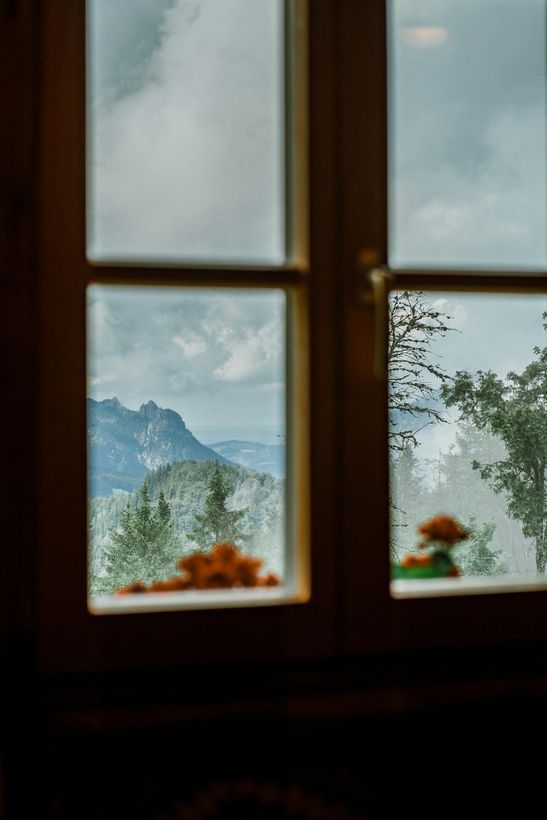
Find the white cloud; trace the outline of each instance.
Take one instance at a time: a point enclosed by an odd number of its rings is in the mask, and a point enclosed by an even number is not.
[[[91,377],[88,381],[89,386],[93,387],[97,387],[103,385],[109,385],[115,383],[117,379],[117,375],[114,373],[103,373],[99,376]]]
[[[113,102],[93,107],[92,177],[92,251],[101,258],[232,258],[280,261],[282,254],[283,215],[282,126],[281,22],[278,3],[271,0],[218,0],[194,2],[180,0],[164,13],[158,41],[138,88]]]
[[[278,361],[281,353],[281,341],[279,321],[275,319],[260,327],[252,330],[247,329],[242,338],[231,340],[226,346],[229,350],[229,355],[225,362],[214,370],[214,375],[219,381],[234,382],[240,382],[255,379],[266,372],[273,361]]]
[[[284,295],[279,291],[268,291],[197,288],[96,286],[90,287],[90,334],[89,389],[91,397],[98,399],[118,397],[122,403],[134,409],[151,398],[161,406],[177,410],[189,424],[222,424],[265,423],[274,418],[277,425],[283,413],[284,377]]]
[[[484,159],[469,173],[455,162],[437,162],[428,160],[426,145],[412,163],[401,163],[398,179],[394,229],[394,264],[411,264],[486,266],[539,266],[545,261],[545,106],[532,106],[509,106],[497,114],[487,127],[483,135]]]
[[[392,135],[391,263],[397,266],[466,267],[544,267],[547,257],[545,228],[546,214],[546,87],[544,61],[546,48],[543,4],[538,2],[512,2],[478,3],[474,0],[445,0],[441,3],[414,1],[393,3],[392,20],[397,36],[393,50]],[[404,48],[398,45],[406,29],[434,26],[450,32],[445,42],[435,49]]]
[[[462,332],[469,320],[469,314],[468,309],[459,298],[453,296],[437,298],[432,301],[432,307],[451,317],[448,323],[450,327]]]
[[[172,341],[182,349],[186,359],[192,359],[208,350],[208,345],[202,337],[194,333],[186,337],[178,336],[173,336]]]

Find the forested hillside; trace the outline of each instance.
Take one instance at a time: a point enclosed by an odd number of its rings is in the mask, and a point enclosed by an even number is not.
[[[217,462],[180,461],[162,466],[147,474],[146,481],[151,503],[155,505],[162,494],[170,509],[175,540],[172,552],[165,564],[163,575],[167,577],[175,571],[176,558],[193,551],[198,546],[191,536],[198,515],[203,514],[207,495],[215,470],[219,469],[229,491],[225,506],[230,510],[243,510],[240,525],[242,536],[240,545],[245,552],[264,559],[264,569],[284,576],[284,482],[265,473],[260,473],[238,465],[223,465],[217,468]],[[117,493],[109,497],[89,499],[90,570],[91,592],[112,592],[108,587],[108,555],[112,548],[112,532],[119,528],[125,510],[137,507],[139,493]]]

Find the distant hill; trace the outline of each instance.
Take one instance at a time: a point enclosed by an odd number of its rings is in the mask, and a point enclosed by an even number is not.
[[[281,445],[270,445],[254,442],[235,440],[215,442],[209,445],[213,450],[230,461],[262,472],[266,472],[278,478],[283,478],[285,474],[285,447]]]
[[[146,473],[168,463],[189,460],[200,462],[213,460],[228,465],[230,461],[220,453],[204,445],[196,439],[187,427],[179,414],[172,410],[160,408],[152,401],[142,404],[138,411],[133,411],[123,406],[117,398],[95,401],[89,397],[87,406],[88,414],[89,491],[90,497],[109,496],[116,490],[133,491],[139,487]]]

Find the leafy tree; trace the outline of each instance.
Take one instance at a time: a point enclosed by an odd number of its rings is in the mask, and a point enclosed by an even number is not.
[[[486,522],[479,526],[473,516],[466,528],[470,539],[457,546],[456,560],[464,575],[499,575],[508,572],[508,557],[500,550],[493,550],[489,547],[496,527],[494,522]]]
[[[107,549],[107,580],[101,585],[110,587],[101,591],[110,591],[137,581],[148,583],[169,575],[174,571],[176,559],[181,551],[179,542],[174,533],[174,528],[169,505],[166,501],[163,492],[159,493],[158,503],[154,506],[151,500],[148,483],[145,481],[139,491],[136,505],[127,504],[121,515],[118,530],[110,530],[110,545]]]
[[[245,515],[248,509],[228,510],[226,506],[226,500],[230,492],[230,488],[218,462],[208,485],[203,514],[195,514],[196,523],[187,534],[190,539],[197,544],[200,549],[207,549],[219,542],[235,542],[243,540],[247,537],[241,530],[241,520]]]
[[[508,503],[508,515],[522,523],[523,533],[535,542],[536,571],[544,575],[547,561],[547,503],[546,480],[547,446],[547,348],[534,347],[535,358],[520,375],[510,371],[504,380],[491,371],[480,371],[474,376],[464,371],[457,372],[453,385],[443,385],[441,392],[447,406],[455,406],[480,429],[487,429],[501,439],[505,445],[506,455],[489,463],[473,461],[472,466],[496,493],[506,493]],[[547,330],[547,313],[543,313],[544,326]]]
[[[388,344],[387,357],[388,361],[390,426],[389,435],[389,445],[392,451],[402,451],[408,443],[415,448],[418,443],[416,434],[430,423],[444,421],[442,411],[435,406],[437,395],[437,385],[448,381],[450,377],[436,361],[437,356],[432,346],[435,339],[444,337],[448,331],[455,330],[447,324],[450,317],[425,302],[421,292],[402,291],[393,293],[390,299],[388,322]]]

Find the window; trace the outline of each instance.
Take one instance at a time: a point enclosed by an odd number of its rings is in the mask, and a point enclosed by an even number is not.
[[[300,46],[294,35],[298,7],[275,0],[227,0],[218,4],[149,2],[131,10],[100,0],[88,0],[87,230],[88,286],[88,385],[89,579],[90,611],[97,613],[191,606],[225,606],[307,600],[305,524],[309,514],[299,495],[295,464],[305,481],[306,469],[298,442],[307,439],[306,418],[296,408],[303,378],[294,347],[303,339],[307,285],[295,254],[307,241],[293,219],[295,195],[303,175],[294,157],[304,149],[297,142],[289,93],[297,78]],[[160,285],[161,264],[170,264],[171,285]],[[124,285],[115,283],[119,272],[130,273]],[[297,311],[296,288],[305,296]],[[212,286],[220,276],[225,288]]]
[[[286,296],[283,290],[95,285],[88,287],[88,400],[89,590],[92,612],[113,612],[155,607],[257,602],[276,602],[301,593],[294,560],[297,552],[288,512],[295,508],[293,475],[287,476],[285,391],[286,379]]]
[[[388,413],[387,385],[381,359],[387,291],[476,294],[486,289],[494,299],[507,290],[519,299],[544,298],[546,280],[539,228],[528,259],[517,259],[523,241],[515,234],[510,266],[487,254],[460,260],[452,244],[450,258],[439,258],[446,247],[440,239],[428,257],[404,242],[415,236],[402,204],[394,217],[397,248],[388,248],[387,10],[399,14],[419,74],[426,58],[415,40],[430,39],[429,55],[439,54],[448,20],[406,19],[413,4],[339,0],[307,4],[308,36],[298,15],[295,28],[310,47],[299,64],[309,66],[309,101],[289,106],[296,134],[306,134],[301,116],[309,121],[309,151],[303,166],[294,141],[287,160],[303,170],[304,184],[290,194],[295,226],[293,254],[279,265],[279,246],[289,236],[279,223],[269,264],[255,255],[242,262],[241,242],[234,242],[231,262],[206,265],[196,249],[193,259],[181,263],[178,249],[120,263],[123,246],[106,251],[96,235],[91,265],[85,255],[84,57],[85,21],[81,5],[49,2],[43,10],[43,113],[40,164],[40,436],[40,648],[46,669],[134,668],[143,663],[192,663],[197,659],[224,660],[308,657],[546,637],[545,619],[536,616],[545,605],[545,592],[395,599],[390,595]],[[293,405],[309,422],[310,439],[296,435],[295,481],[304,510],[310,493],[310,554],[311,596],[307,603],[96,618],[86,609],[86,446],[85,313],[86,287],[129,286],[207,287],[280,290],[291,294],[301,338],[293,345],[302,377]],[[454,202],[430,202],[421,218],[453,212]],[[541,225],[542,214],[533,208],[522,217],[523,225]],[[536,156],[530,178],[539,186],[544,167]],[[305,78],[296,72],[293,94],[306,87]],[[465,119],[473,124],[482,109],[479,102]],[[299,222],[309,209],[309,232]],[[397,154],[394,161],[407,167],[407,157]],[[519,127],[517,145],[530,132]],[[307,537],[305,520],[296,542]],[[533,12],[544,3],[530,3]]]
[[[396,594],[483,592],[493,589],[512,589],[542,582],[546,567],[543,543],[544,452],[545,430],[543,392],[546,300],[537,295],[395,291],[391,298],[389,353],[390,389],[391,547],[397,580],[391,585]],[[436,517],[440,514],[454,518],[458,524],[447,530],[448,546],[433,537],[430,545],[419,548],[418,521],[427,529],[452,526],[450,520]],[[414,583],[424,577],[443,579],[439,582]]]
[[[285,110],[286,83],[292,82],[284,56],[292,47],[291,23],[280,0],[227,0],[221,4],[152,2],[121,6],[98,0],[88,0],[89,171],[88,200],[88,257],[94,261],[200,261],[206,264],[284,264],[287,258],[290,222],[286,215],[287,173]]]
[[[503,273],[513,266],[515,278],[546,267],[546,160],[545,3],[538,2],[497,4],[493,21],[493,3],[445,2],[435,8],[418,0],[395,0],[389,5],[390,125],[390,263],[395,269],[416,268],[430,274],[429,281],[438,292],[394,291],[391,301],[389,350],[392,517],[391,539],[395,571],[402,579],[392,585],[397,594],[417,594],[418,586],[405,580],[415,575],[460,574],[457,580],[422,584],[421,593],[491,590],[514,587],[520,578],[545,573],[545,393],[542,387],[547,299],[522,285],[520,295],[494,294],[507,285]],[[447,548],[437,539],[417,550],[416,525],[440,513],[457,514],[461,529],[459,545]],[[441,292],[446,271],[488,270],[492,294]],[[467,288],[476,288],[476,279],[468,273]],[[413,492],[421,497],[416,506],[410,499]]]

